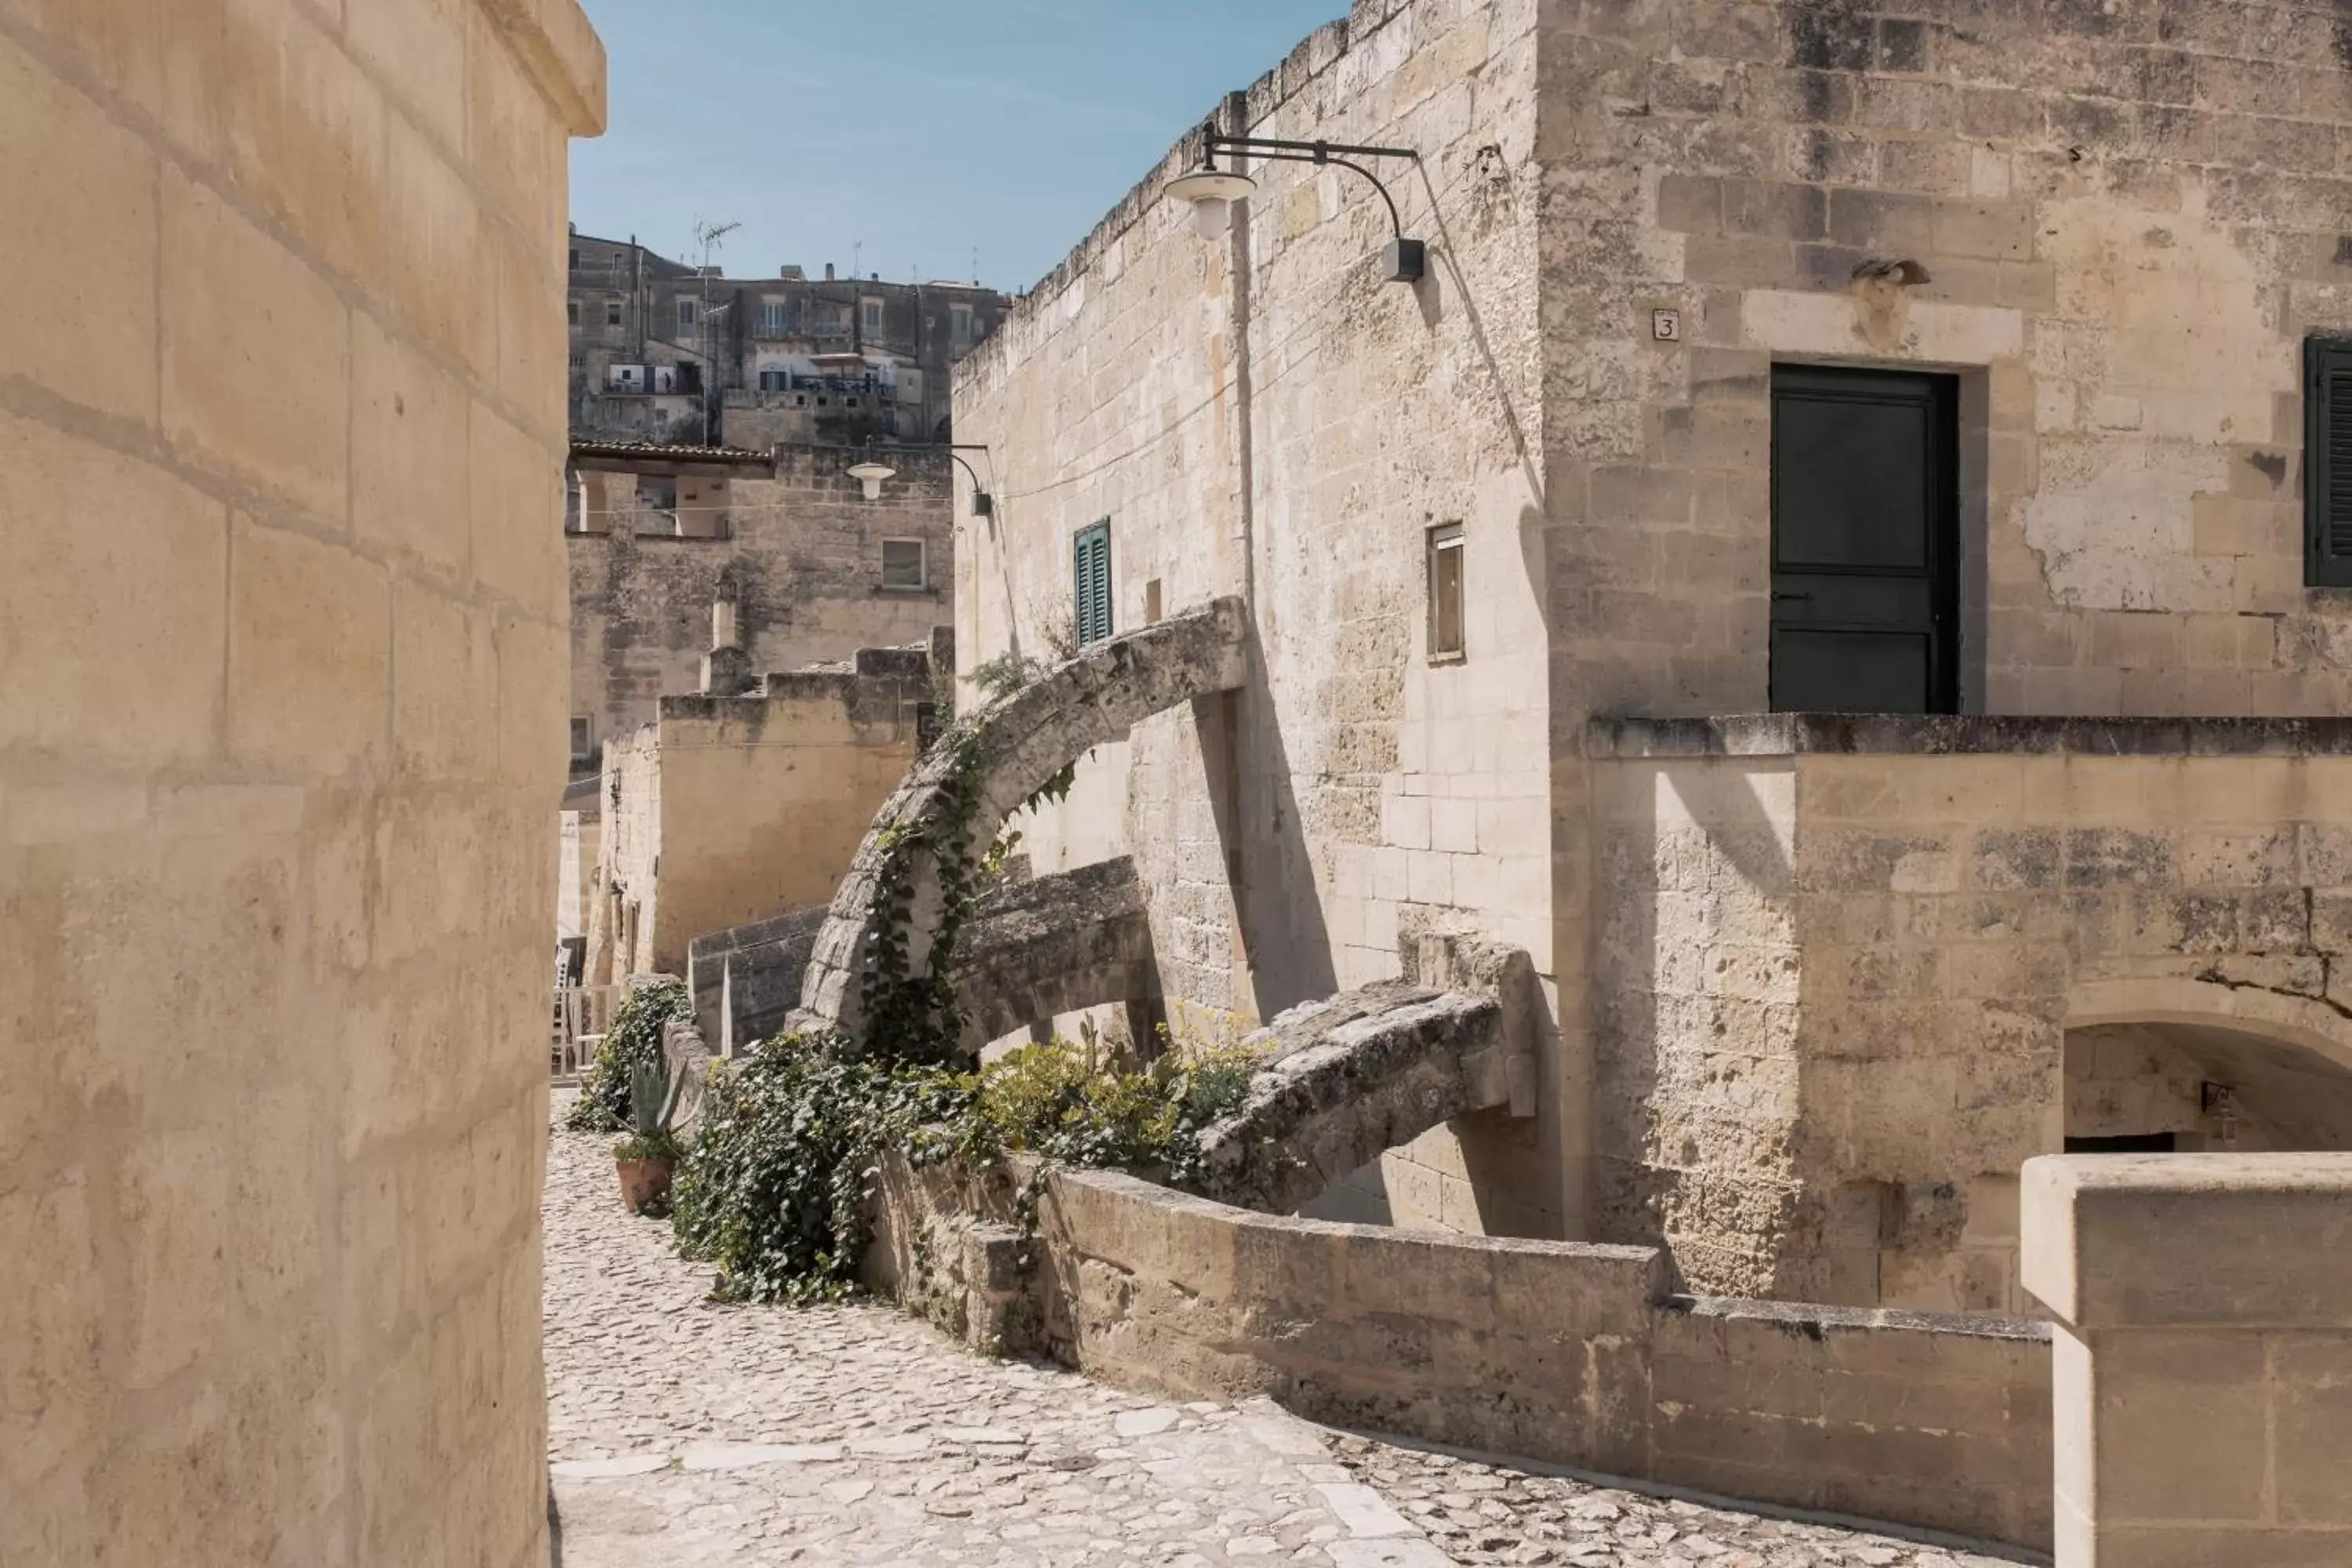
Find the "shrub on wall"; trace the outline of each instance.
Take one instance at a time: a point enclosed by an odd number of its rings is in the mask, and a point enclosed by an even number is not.
[[[662,1064],[663,1029],[668,1022],[693,1018],[692,996],[683,982],[668,981],[635,988],[618,1008],[583,1075],[580,1095],[566,1115],[565,1125],[577,1131],[611,1132],[623,1129],[630,1116],[632,1083],[638,1068]]]
[[[867,1218],[882,1152],[896,1149],[919,1166],[949,1160],[976,1168],[1006,1152],[1035,1153],[1050,1164],[1129,1169],[1181,1187],[1198,1171],[1200,1131],[1240,1103],[1255,1061],[1239,1049],[1171,1050],[1140,1067],[1110,1059],[1089,1040],[1027,1046],[974,1074],[873,1058],[837,1037],[790,1035],[761,1044],[730,1071],[715,1069],[673,1192],[673,1221],[682,1254],[718,1265],[717,1294],[730,1300],[810,1301],[850,1293],[870,1236]]]

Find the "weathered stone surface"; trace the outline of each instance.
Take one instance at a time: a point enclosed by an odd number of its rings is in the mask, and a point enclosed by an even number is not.
[[[956,978],[971,1022],[966,1040],[970,1050],[1035,1021],[1097,1004],[1148,999],[1157,988],[1149,926],[1131,861],[1122,858],[1055,876],[1007,884],[980,900],[960,944]],[[809,954],[829,912],[818,907],[698,940],[692,946],[697,1009],[731,1053],[785,1026],[801,996]]]
[[[1003,1226],[1034,1173],[1015,1168],[976,1181],[887,1161],[868,1276],[968,1342],[1042,1351],[1093,1374],[1181,1398],[1270,1395],[1301,1415],[1347,1426],[1782,1503],[2042,1547],[2051,1539],[2050,1334],[2032,1321],[1672,1296],[1660,1249],[1427,1234],[1257,1215],[1118,1173],[1062,1169],[1047,1173],[1036,1207],[1031,1267],[984,1279],[970,1241]]]
[[[1288,1213],[1382,1152],[1469,1111],[1508,1102],[1509,1086],[1503,1062],[1502,1009],[1495,997],[1469,993],[1436,993],[1396,981],[1291,1009],[1244,1044],[1269,1053],[1240,1109],[1202,1132],[1206,1168],[1204,1191],[1222,1200],[1268,1212]]]
[[[1220,599],[1152,626],[1092,645],[1045,676],[992,703],[975,717],[977,799],[966,827],[972,843],[992,841],[1007,816],[1055,775],[1097,745],[1124,737],[1138,721],[1178,704],[1239,686],[1246,676],[1248,618],[1238,600]],[[894,837],[913,824],[946,822],[953,808],[949,787],[959,761],[947,748],[929,753],[878,816],[837,894],[811,956],[801,1005],[814,1023],[856,1030],[862,1020],[858,981],[873,933],[869,907]],[[914,973],[924,973],[938,910],[936,865],[928,850],[917,847],[908,956]]]

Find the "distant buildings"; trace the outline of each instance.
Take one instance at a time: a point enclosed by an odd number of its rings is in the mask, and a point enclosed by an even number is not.
[[[992,331],[1011,304],[1009,298],[972,282],[895,283],[839,276],[829,263],[818,279],[790,265],[771,279],[730,279],[659,256],[633,241],[612,241],[573,233],[569,255],[570,417],[575,437],[625,437],[761,448],[782,443],[860,443],[869,438],[924,443],[947,439],[950,416],[949,368]]]

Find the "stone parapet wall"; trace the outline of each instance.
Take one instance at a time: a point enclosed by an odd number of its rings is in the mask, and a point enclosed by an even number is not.
[[[2336,1153],[2037,1158],[2023,1171],[2024,1284],[2056,1317],[2054,1397],[2057,1568],[2297,1568],[2352,1562],[2352,1493],[2345,1468],[2352,1446],[2352,1160]]]
[[[2352,726],[2337,721],[1845,720],[1778,714],[1768,718],[1595,724],[1595,844],[1602,887],[1595,963],[1603,1237],[1664,1243],[1693,1288],[1856,1304],[2018,1312],[2015,1169],[2063,1145],[2066,1032],[2145,1023],[2228,1031],[2241,1062],[2339,1072],[2352,1064],[2341,959],[2352,951]]]
[[[1115,1384],[1184,1397],[1273,1396],[1310,1418],[1626,1477],[2044,1549],[2051,1539],[2048,1331],[2034,1323],[1675,1297],[1659,1249],[1432,1235],[1252,1214],[1112,1173],[1053,1171],[1039,1191],[1034,1241],[1019,1230],[1014,1196],[1035,1177],[1024,1169],[975,1180],[887,1163],[867,1278],[979,1345],[1040,1352]]]

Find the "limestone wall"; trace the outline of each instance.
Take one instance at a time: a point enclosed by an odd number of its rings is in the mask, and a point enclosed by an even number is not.
[[[2342,1463],[2352,1429],[2352,1279],[2341,1242],[2352,1217],[2352,1156],[2339,1154],[2037,1159],[2025,1171],[2026,1285],[2057,1319],[2053,1347],[2056,1568],[2219,1563],[2279,1568],[2352,1560],[2352,1500]]]
[[[1868,1305],[2016,1312],[2016,1170],[2030,1156],[2058,1152],[2065,1132],[2226,1131],[2195,1110],[2200,1079],[2239,1086],[2253,1147],[2346,1147],[2345,1075],[2352,1067],[2340,973],[2352,893],[2352,737],[2339,720],[2298,724],[1814,720],[1596,725],[1596,841],[1604,881],[1597,1015],[1605,1236],[1664,1241],[1693,1287]],[[2137,1104],[2076,1089],[2078,1123],[2068,1126],[2067,1047],[2114,1049],[2116,1026],[2163,1030],[2168,1054],[2135,1080]]]
[[[868,649],[851,669],[772,674],[758,693],[739,697],[683,696],[662,699],[659,720],[606,748],[606,849],[598,874],[618,979],[638,973],[688,974],[690,944],[698,938],[828,902],[880,806],[898,785],[918,755],[918,711],[932,696],[928,658],[921,650]],[[591,973],[601,948],[591,939]]]
[[[1108,517],[1118,629],[1232,593],[1252,603],[1258,672],[1250,688],[1157,721],[1092,755],[1068,803],[1024,827],[1041,873],[1129,852],[1150,889],[1155,943],[1175,1029],[1215,1037],[1299,1003],[1394,974],[1401,911],[1476,911],[1465,923],[1529,951],[1548,976],[1552,954],[1545,638],[1522,526],[1540,505],[1537,395],[1535,9],[1531,0],[1365,0],[1349,22],[1323,28],[1228,108],[1227,131],[1412,147],[1421,158],[1379,164],[1410,233],[1433,242],[1432,277],[1414,289],[1380,279],[1388,214],[1370,184],[1339,168],[1266,163],[1232,235],[1204,240],[1185,206],[1159,199],[1160,182],[1197,162],[1197,148],[1178,148],[957,370],[958,437],[989,444],[998,505],[993,523],[958,519],[958,626],[962,668],[1011,648],[1037,655],[1069,614],[1072,533]],[[1429,657],[1424,576],[1429,529],[1463,526],[1474,605],[1466,658]],[[1555,1128],[1547,1121],[1544,1166],[1512,1207],[1520,1223],[1559,1231]]]
[[[737,598],[738,636],[755,675],[850,658],[858,649],[918,644],[953,621],[950,466],[943,453],[891,451],[887,458],[899,472],[873,503],[843,471],[859,457],[855,447],[801,446],[778,448],[775,479],[738,477],[727,482],[728,538],[639,535],[646,512],[635,502],[635,477],[624,473],[588,474],[606,506],[588,518],[592,531],[565,535],[571,581],[572,713],[592,719],[596,742],[625,733],[656,718],[660,698],[698,690],[700,659],[710,645],[712,600],[725,590]],[[919,591],[883,587],[881,542],[885,539],[923,539],[929,552],[927,585]]]
[[[927,1315],[993,1349],[1041,1348],[1097,1377],[1181,1398],[1272,1395],[1308,1418],[1629,1477],[2046,1548],[2051,1532],[2050,1360],[2047,1331],[2036,1324],[1669,1296],[1666,1258],[1654,1248],[1429,1235],[1250,1214],[1115,1173],[1061,1170],[1047,1176],[1033,1246],[1011,1225],[1013,1183],[964,1182],[890,1163],[868,1276]]]
[[[0,339],[0,1022],[13,1127],[0,1159],[0,1500],[11,1563],[345,1565],[439,1562],[536,1568],[547,1561],[538,1254],[557,795],[562,787],[565,605],[560,554],[566,137],[602,126],[602,48],[572,1],[328,4],[280,0],[11,0],[0,5],[0,260],[22,300]]]

